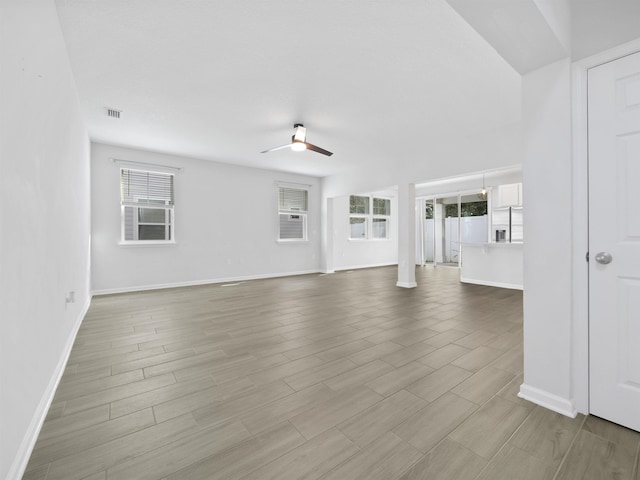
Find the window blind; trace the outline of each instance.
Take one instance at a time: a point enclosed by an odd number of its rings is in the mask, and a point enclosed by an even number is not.
[[[127,206],[140,206],[145,205],[161,207],[173,207],[174,203],[174,197],[173,174],[127,169],[121,169],[121,176],[120,180],[121,192],[121,204]]]
[[[308,191],[303,189],[298,189],[283,187],[279,187],[279,210],[307,212],[308,208]]]

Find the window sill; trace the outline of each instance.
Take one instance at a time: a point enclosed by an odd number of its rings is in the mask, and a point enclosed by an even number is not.
[[[275,241],[279,244],[294,244],[309,243],[309,240],[295,239],[286,239],[288,240],[282,239],[278,239]]]
[[[123,247],[160,247],[175,246],[178,244],[174,241],[121,241],[117,244]]]
[[[367,241],[376,242],[381,242],[388,241],[391,239],[389,238],[361,238],[363,239],[357,238],[349,238],[348,241],[351,242],[369,242]]]

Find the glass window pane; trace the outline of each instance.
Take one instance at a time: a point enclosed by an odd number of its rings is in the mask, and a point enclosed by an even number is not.
[[[373,198],[373,215],[381,215],[390,216],[390,199],[385,199]]]
[[[138,225],[139,240],[165,240],[165,225]]]
[[[139,223],[148,223],[165,224],[165,209],[143,208],[139,208],[138,213],[139,217],[138,218]]]
[[[351,195],[350,198],[350,214],[369,214],[369,196],[359,196]]]
[[[373,238],[387,238],[387,219],[383,219],[373,218],[372,231]]]
[[[366,218],[353,218],[353,216],[350,220],[350,238],[355,239],[362,239],[367,238],[366,232],[367,230]]]

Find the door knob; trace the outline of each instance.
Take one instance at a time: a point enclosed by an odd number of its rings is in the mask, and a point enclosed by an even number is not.
[[[610,253],[606,252],[599,252],[595,257],[596,262],[597,262],[601,264],[608,264],[612,262],[612,257]]]

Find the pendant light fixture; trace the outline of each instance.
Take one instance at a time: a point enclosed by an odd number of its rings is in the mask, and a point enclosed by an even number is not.
[[[488,192],[485,187],[485,173],[483,173],[482,176],[483,180],[482,184],[482,188],[481,192],[477,195],[479,199],[483,200],[487,200],[488,196]]]

